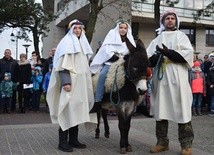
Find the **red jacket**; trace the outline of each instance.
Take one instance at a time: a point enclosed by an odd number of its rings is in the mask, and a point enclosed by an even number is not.
[[[203,72],[201,71],[192,70],[190,76],[190,81],[192,92],[193,93],[201,93],[205,95],[205,80]]]

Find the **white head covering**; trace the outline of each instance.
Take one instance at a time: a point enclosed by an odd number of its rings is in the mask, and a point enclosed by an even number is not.
[[[164,24],[163,21],[164,23],[164,19],[167,15],[171,14],[175,14],[176,18],[176,24],[177,22],[176,28],[178,31],[180,24],[180,22],[175,10],[176,9],[171,8],[173,9],[166,10],[161,16],[160,19],[160,27],[157,29],[156,30],[157,33],[160,34],[161,34],[161,32],[165,30]]]
[[[119,25],[123,23],[124,23],[128,25],[128,30],[126,35],[129,40],[134,47],[136,47],[136,45],[134,39],[132,35],[132,31],[131,27],[128,22],[128,21],[124,19],[120,19],[116,21],[116,25],[114,29],[110,30],[108,34],[106,35],[105,39],[102,44],[102,46],[106,45],[107,44],[117,45],[121,45],[122,43],[121,37],[119,31]]]
[[[56,50],[53,61],[53,67],[55,67],[59,58],[64,55],[69,53],[70,54],[78,53],[79,52],[83,51],[84,54],[91,55],[93,54],[93,52],[85,35],[84,30],[84,25],[78,20],[76,19],[72,21],[69,24],[68,28],[70,28],[70,30],[68,32],[62,39],[58,45],[56,49]],[[75,25],[81,25],[82,31],[81,35],[79,39],[78,38],[73,32]]]
[[[210,58],[214,58],[214,52],[213,52],[209,54],[209,58],[212,59]]]
[[[98,52],[95,56],[90,66],[90,69],[92,73],[97,73],[101,68],[103,64],[111,58],[114,54],[114,52],[123,53],[125,49],[127,51],[128,51],[128,47],[124,48],[124,44],[121,39],[121,37],[119,31],[119,25],[123,23],[127,24],[128,26],[128,30],[126,36],[134,47],[136,47],[136,44],[132,35],[132,32],[131,27],[128,23],[128,21],[123,19],[120,19],[116,21],[116,25],[114,29],[111,29],[107,35],[106,36]]]

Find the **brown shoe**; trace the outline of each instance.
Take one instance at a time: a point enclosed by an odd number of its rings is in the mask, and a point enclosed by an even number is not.
[[[192,155],[192,148],[182,148],[181,155]]]
[[[150,151],[152,153],[156,153],[169,150],[169,147],[167,146],[157,145],[153,147],[152,148]]]

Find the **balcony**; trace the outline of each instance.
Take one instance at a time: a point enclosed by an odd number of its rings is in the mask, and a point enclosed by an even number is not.
[[[135,0],[132,0],[132,13],[140,15],[139,14],[143,15],[142,16],[153,13],[152,14],[152,16],[150,15],[153,19],[154,9],[154,3],[143,2],[139,2]],[[197,9],[184,8],[178,7],[175,6],[176,11],[179,17],[188,18],[189,18],[189,20],[193,21],[195,15],[197,15]],[[213,14],[205,15],[205,13],[203,17],[202,15],[200,18],[200,20],[203,20],[211,22],[214,20],[214,16]],[[170,8],[166,5],[161,5],[160,8],[160,13],[163,13],[165,9],[166,10]]]

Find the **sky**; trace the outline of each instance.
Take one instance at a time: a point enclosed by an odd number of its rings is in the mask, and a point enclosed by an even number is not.
[[[18,29],[14,29],[10,28],[12,29],[4,30],[0,35],[0,44],[1,42],[0,51],[0,58],[3,58],[5,49],[11,49],[12,53],[12,56],[15,60],[16,58],[16,44],[15,40],[14,42],[11,41],[12,37],[10,36],[13,31],[14,36],[15,35],[16,35]],[[34,50],[33,42],[27,42],[23,40],[18,39],[18,48],[17,53],[18,51],[17,57],[19,61],[19,55],[22,53],[26,53],[26,50],[24,46],[22,45],[24,44],[28,44],[30,45],[28,49],[28,58],[30,58],[31,54]],[[39,46],[41,52],[42,44],[42,43],[41,40]],[[32,38],[32,34],[33,33],[29,34],[30,39],[33,40]],[[37,0],[35,1],[40,3],[43,1],[41,0]]]

